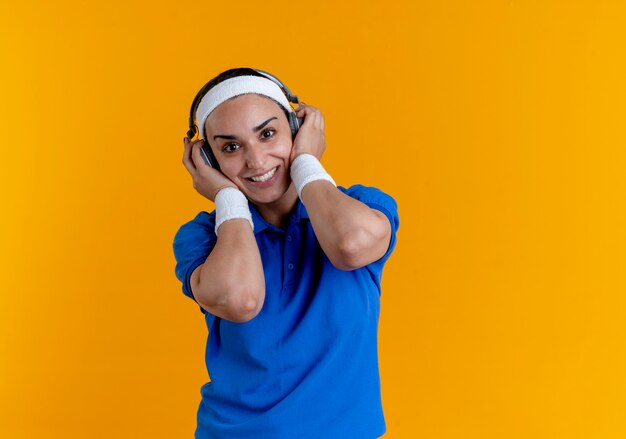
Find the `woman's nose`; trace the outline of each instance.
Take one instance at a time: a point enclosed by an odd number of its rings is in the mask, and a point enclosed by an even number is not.
[[[263,147],[259,145],[249,145],[246,149],[246,166],[251,169],[261,169],[264,167],[266,159],[266,155],[263,151]]]

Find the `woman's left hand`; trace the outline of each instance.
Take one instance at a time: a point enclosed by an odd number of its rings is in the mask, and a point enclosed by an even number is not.
[[[300,127],[294,141],[290,157],[291,163],[299,154],[313,154],[319,161],[325,149],[324,122],[324,118],[320,110],[316,108],[301,102],[299,107],[295,109],[298,118],[304,118],[304,121]]]

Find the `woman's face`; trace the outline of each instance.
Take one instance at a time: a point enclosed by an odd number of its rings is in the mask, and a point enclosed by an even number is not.
[[[205,124],[206,139],[210,145],[223,173],[234,182],[249,200],[257,205],[278,202],[285,193],[291,182],[289,171],[289,161],[292,145],[292,136],[289,124],[284,112],[278,104],[269,98],[256,94],[245,94],[226,101],[218,106],[208,117]]]

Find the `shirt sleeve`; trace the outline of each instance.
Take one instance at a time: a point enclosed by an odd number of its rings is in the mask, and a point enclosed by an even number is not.
[[[393,251],[396,244],[396,234],[399,227],[399,220],[397,203],[391,196],[376,188],[359,185],[354,185],[347,189],[342,189],[346,194],[364,203],[369,207],[380,211],[387,217],[391,226],[391,235],[389,245],[385,254],[378,260],[371,263],[365,267],[371,274],[379,286],[381,280],[383,267]]]
[[[215,217],[214,212],[210,214],[201,211],[193,220],[188,222],[181,226],[175,235],[173,243],[173,249],[176,262],[175,271],[176,277],[182,282],[182,292],[188,297],[197,302],[192,293],[190,282],[191,275],[195,269],[206,261],[206,259],[214,247],[217,239],[214,231],[215,221]],[[200,310],[206,314],[205,308],[200,307]]]

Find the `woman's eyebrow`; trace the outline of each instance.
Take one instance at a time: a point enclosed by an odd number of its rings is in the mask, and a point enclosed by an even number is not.
[[[275,119],[277,119],[278,118],[274,116],[266,120],[257,126],[253,128],[253,132],[257,132],[264,128],[268,123]],[[214,140],[220,138],[228,140],[237,140],[237,136],[233,135],[232,135],[219,134],[214,136]]]
[[[256,127],[253,128],[253,132],[257,132],[267,125],[269,122],[275,119],[277,119],[277,117],[271,117]]]
[[[237,137],[233,135],[215,135],[214,138],[214,140],[221,138],[229,140],[237,140]]]

